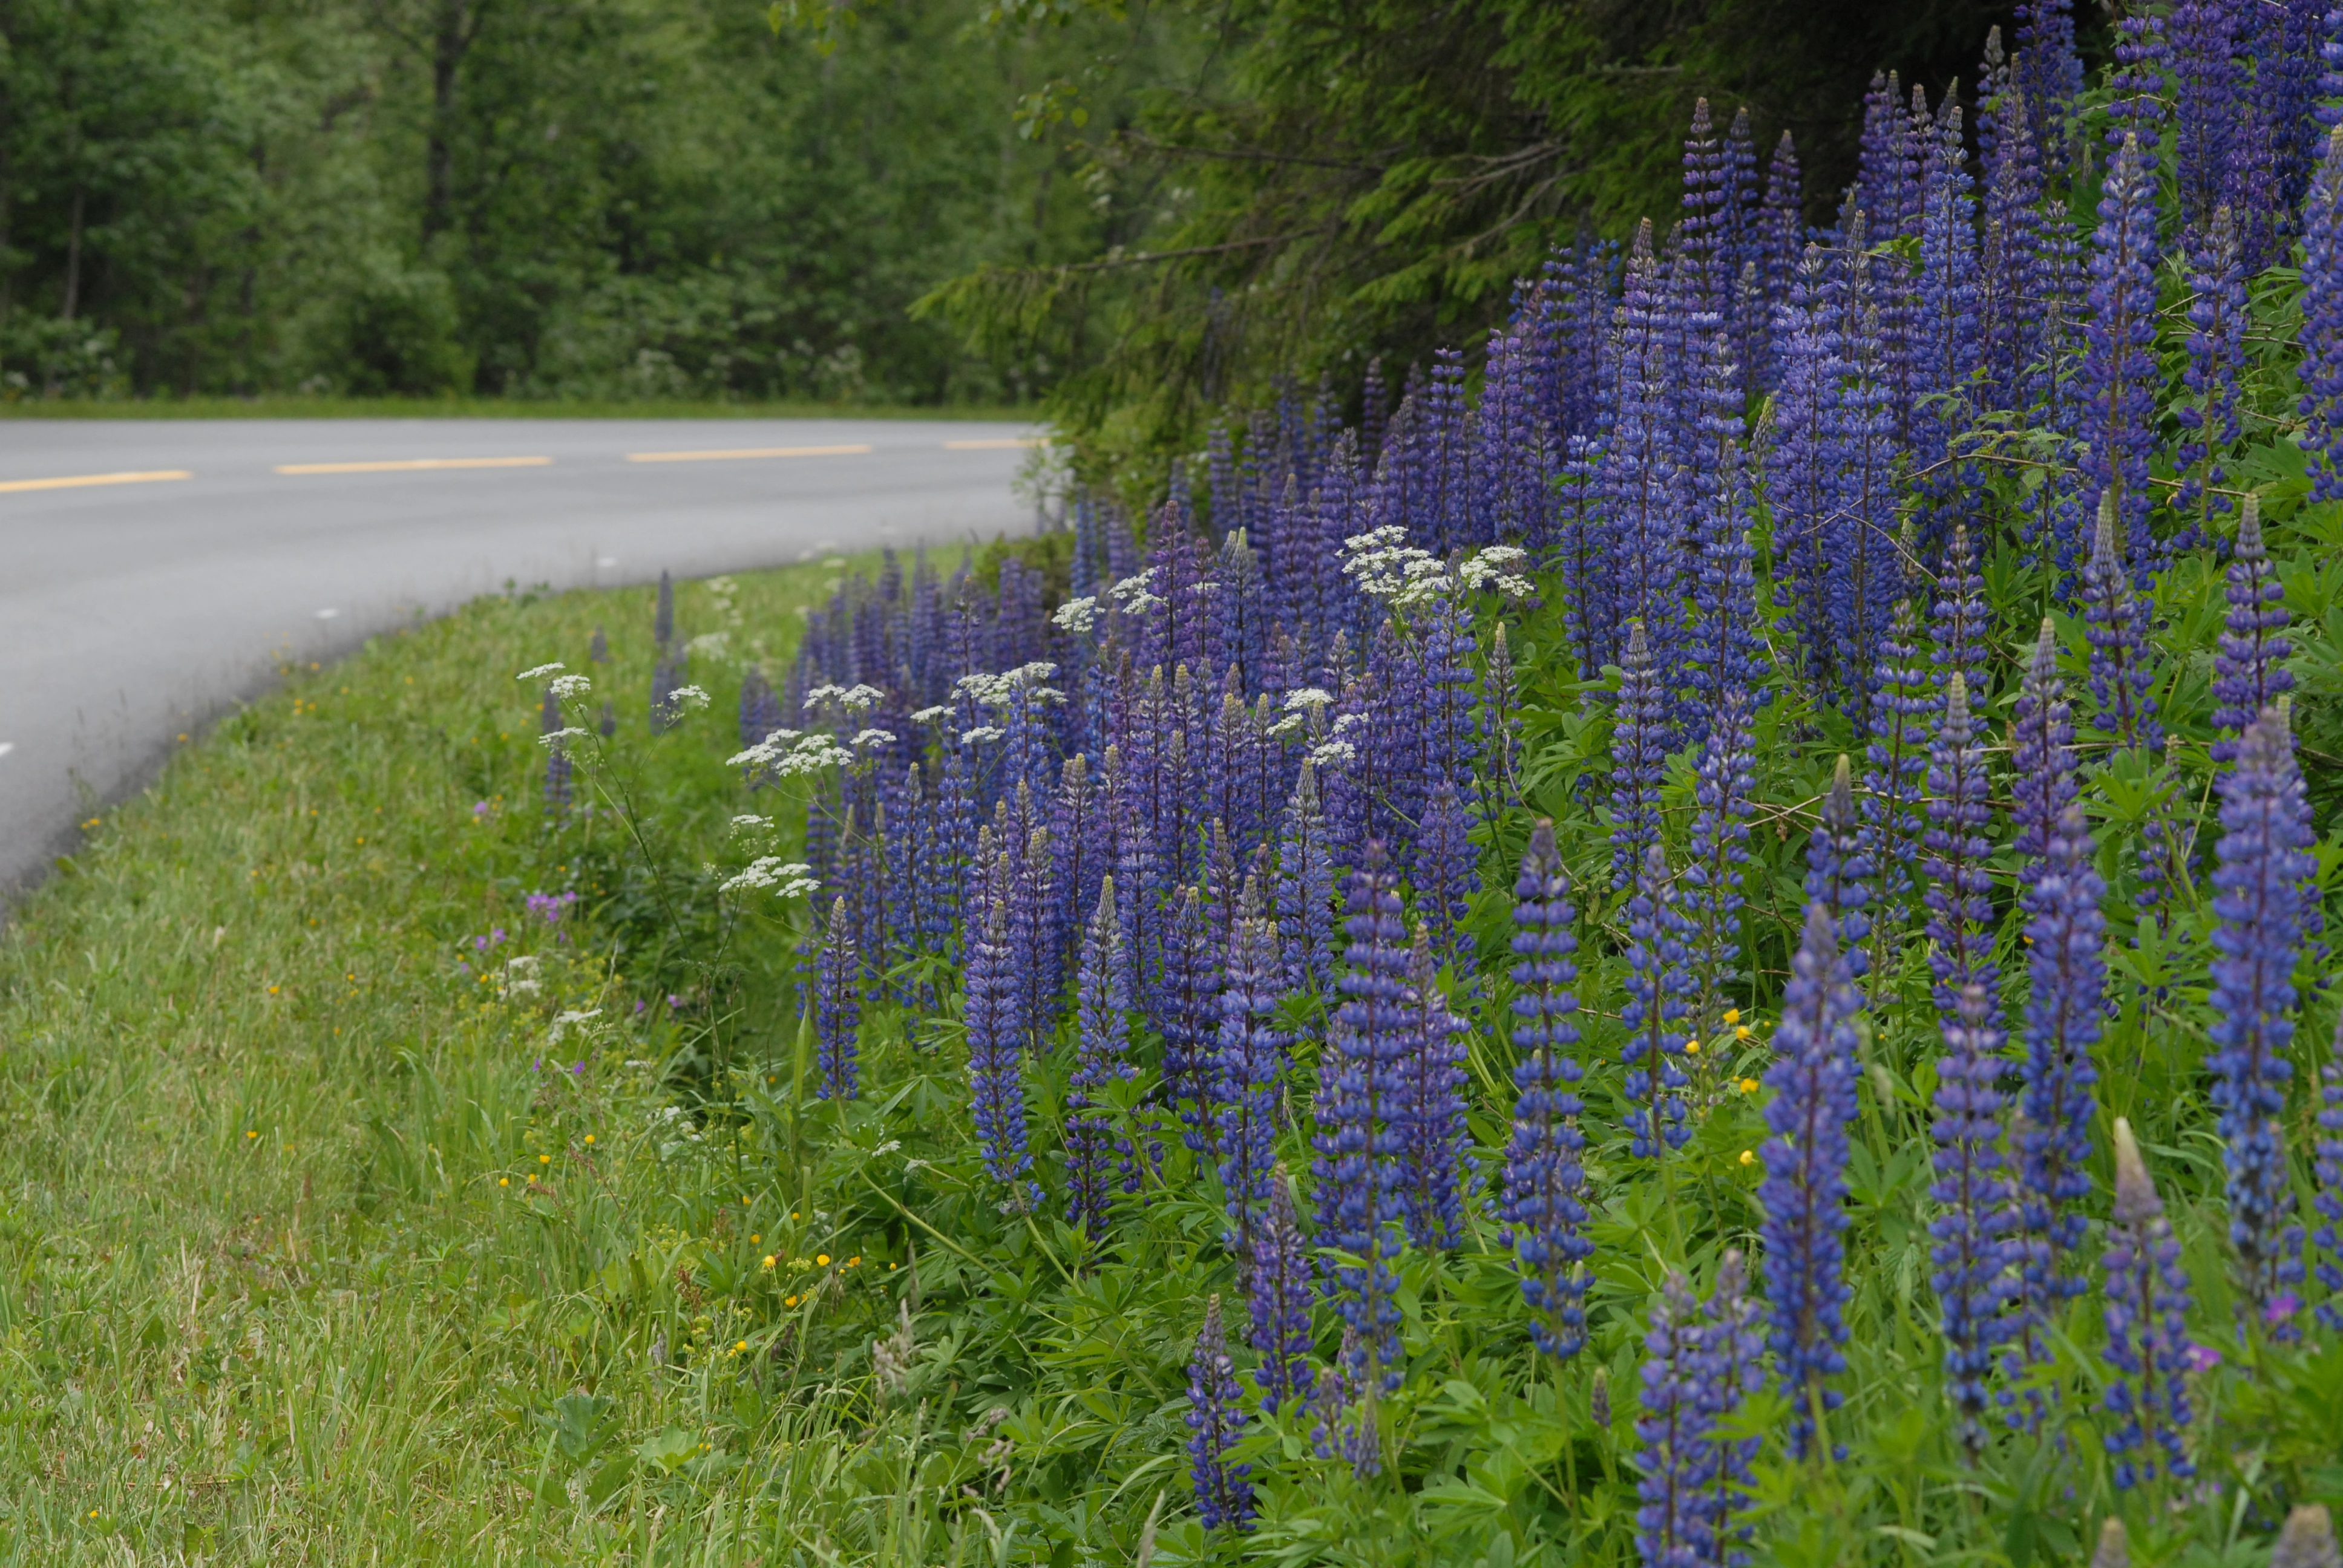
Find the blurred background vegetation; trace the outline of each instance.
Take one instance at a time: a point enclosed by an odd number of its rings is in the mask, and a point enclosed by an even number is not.
[[[769,12],[744,0],[0,0],[0,395],[14,398],[280,394],[598,399],[810,399],[844,404],[1039,404],[1075,432],[1117,444],[1182,450],[1208,410],[1326,375],[1348,400],[1374,354],[1403,372],[1439,344],[1472,344],[1553,242],[1674,210],[1680,136],[1695,95],[1750,107],[1764,150],[1785,127],[1797,137],[1816,218],[1851,176],[1859,95],[1883,64],[1936,92],[1974,75],[1986,33],[2011,6],[1951,0],[783,0]]]

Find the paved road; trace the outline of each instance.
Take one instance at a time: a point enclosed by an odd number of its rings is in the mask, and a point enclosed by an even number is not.
[[[586,420],[36,421],[0,419],[0,895],[25,885],[69,844],[87,799],[110,800],[145,783],[180,733],[262,688],[280,649],[312,658],[343,652],[420,609],[438,613],[507,581],[606,586],[785,564],[817,548],[851,549],[1017,530],[1031,520],[1010,493],[1027,429],[1001,424],[836,420]]]

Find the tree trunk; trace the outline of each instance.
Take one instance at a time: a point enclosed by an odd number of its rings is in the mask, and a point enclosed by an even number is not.
[[[453,193],[456,117],[460,71],[464,57],[477,35],[478,17],[468,0],[437,0],[431,39],[433,101],[427,148],[427,189],[423,220],[423,238],[427,243],[453,224]]]

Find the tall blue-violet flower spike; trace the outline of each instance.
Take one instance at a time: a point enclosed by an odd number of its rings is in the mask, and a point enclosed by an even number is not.
[[[2091,652],[2090,680],[2097,710],[2096,725],[2118,746],[2153,757],[2163,750],[2163,732],[2151,690],[2154,676],[2147,638],[2147,613],[2124,574],[2118,556],[2116,505],[2111,492],[2102,496],[2089,558],[2080,579]]]
[[[2271,709],[2247,729],[2237,758],[2219,779],[2221,837],[2217,850],[2212,1006],[2212,1098],[2225,1146],[2226,1190],[2244,1304],[2257,1316],[2267,1313],[2283,1289],[2301,1277],[2299,1228],[2288,1224],[2293,1202],[2280,1123],[2291,1067],[2287,1053],[2294,1034],[2297,995],[2292,975],[2301,952],[2314,861],[2309,811],[2283,709]]]
[[[1202,1156],[1212,1149],[1222,1081],[1218,1068],[1221,996],[1211,933],[1202,899],[1193,888],[1181,890],[1173,918],[1167,923],[1161,962],[1164,1004],[1158,1024],[1163,1037],[1163,1095],[1182,1123],[1182,1140],[1192,1153]]]
[[[2103,1355],[2116,1374],[2108,1382],[2103,1402],[2115,1422],[2103,1441],[2115,1463],[2111,1479],[2117,1490],[2127,1490],[2164,1474],[2184,1479],[2194,1473],[2184,1437],[2193,1416],[2185,1383],[2190,1350],[2186,1320],[2192,1304],[2189,1279],[2179,1263],[2180,1251],[2127,1121],[2118,1116],[2114,1122],[2116,1194],[2108,1248],[2104,1256],[2107,1344]]]
[[[1335,915],[1336,878],[1329,826],[1322,806],[1314,765],[1305,758],[1280,824],[1277,849],[1276,913],[1284,958],[1286,981],[1289,990],[1325,992],[1333,982],[1339,954]]]
[[[2012,812],[2015,849],[2030,866],[2038,867],[2048,854],[2051,838],[2066,809],[2078,799],[2071,713],[2057,665],[2058,648],[2053,620],[2045,617],[2020,686],[2012,723]]]
[[[1705,1408],[1715,1398],[1703,1315],[1682,1275],[1672,1271],[1664,1283],[1643,1345],[1647,1354],[1641,1372],[1641,1412],[1635,1423],[1639,1471],[1636,1545],[1644,1568],[1692,1568],[1715,1561],[1712,1523],[1707,1516],[1717,1459]]]
[[[846,1100],[855,1098],[858,1085],[858,1044],[861,1001],[858,986],[859,958],[846,899],[835,898],[825,928],[816,985],[815,1020],[821,1080],[819,1093],[824,1099]]]
[[[1704,1328],[1705,1378],[1702,1408],[1716,1458],[1704,1512],[1716,1550],[1713,1560],[1724,1568],[1745,1568],[1752,1527],[1743,1517],[1755,1484],[1755,1463],[1763,1440],[1728,1435],[1720,1428],[1763,1383],[1765,1340],[1760,1305],[1746,1294],[1746,1266],[1739,1249],[1728,1249],[1721,1261]]]
[[[2105,181],[2092,256],[2087,349],[2080,374],[2085,407],[2079,473],[2086,495],[2112,494],[2127,553],[2127,564],[2136,587],[2145,589],[2163,563],[2150,525],[2149,464],[2158,437],[2155,395],[2161,377],[2155,353],[2157,246],[2154,165],[2137,134],[2127,134]],[[2084,541],[2068,539],[2061,564],[2071,569]]]
[[[1941,1307],[1947,1389],[1960,1418],[1961,1440],[1973,1460],[1983,1448],[1987,1376],[2010,1322],[2003,1310],[2014,1293],[2011,1193],[2000,1151],[2003,1097],[1996,1087],[2002,1040],[1984,987],[1970,980],[1959,990],[1956,1015],[1944,1021],[1945,1053],[1939,1060],[1933,1132],[1937,1148],[1931,1197],[1939,1209],[1930,1224],[1932,1280]]]
[[[2213,692],[2216,701],[2214,728],[2226,733],[2213,741],[2210,754],[2216,762],[2233,762],[2240,749],[2237,739],[2266,709],[2272,709],[2294,685],[2293,676],[2282,664],[2293,652],[2291,640],[2284,635],[2288,622],[2283,589],[2268,558],[2260,524],[2258,498],[2250,495],[2245,499],[2227,579],[2226,596],[2228,608],[2216,657]]]
[[[1413,1036],[1399,1062],[1402,1082],[1397,1121],[1402,1141],[1401,1206],[1409,1242],[1428,1251],[1455,1246],[1463,1222],[1466,1140],[1464,1021],[1448,1009],[1425,926],[1418,923],[1409,960],[1409,1003]]]
[[[573,801],[573,764],[568,751],[568,738],[560,733],[567,726],[557,692],[549,686],[545,693],[541,720],[541,732],[548,753],[543,785],[543,795],[548,814],[558,821],[568,815]]]
[[[1613,735],[1612,832],[1614,888],[1624,888],[1634,876],[1647,848],[1659,840],[1659,796],[1666,753],[1664,693],[1644,627],[1640,621],[1632,628],[1622,662],[1623,678]]]
[[[1578,1126],[1582,1070],[1572,1050],[1578,1040],[1574,920],[1570,882],[1548,818],[1534,829],[1515,885],[1513,985],[1515,1102],[1506,1159],[1502,1213],[1507,1242],[1516,1253],[1534,1338],[1543,1351],[1557,1357],[1574,1356],[1584,1343],[1584,1296],[1587,1282],[1582,1267],[1594,1250],[1585,1234],[1584,1136]]]
[[[1833,924],[1836,940],[1853,979],[1861,980],[1871,923],[1868,908],[1871,900],[1873,873],[1853,791],[1849,758],[1843,753],[1837,759],[1833,779],[1821,802],[1817,827],[1809,839],[1804,892],[1808,900],[1822,907]]]
[[[1695,782],[1696,810],[1684,879],[1683,905],[1694,934],[1692,948],[1694,1037],[1709,1035],[1725,1004],[1722,998],[1737,968],[1744,869],[1746,864],[1755,769],[1745,694],[1735,689],[1718,706],[1702,752]]]
[[[1433,790],[1419,827],[1415,861],[1416,909],[1429,930],[1435,960],[1445,962],[1460,959],[1461,926],[1471,894],[1478,890],[1477,857],[1469,840],[1470,810],[1453,786],[1443,780]]]
[[[1032,1164],[1029,1145],[1022,1066],[1022,1030],[1005,900],[992,900],[982,931],[970,942],[965,970],[964,1021],[967,1034],[974,1119],[987,1176],[1011,1191],[1011,1203],[1023,1208],[1038,1198],[1038,1190],[1029,1179]]]
[[[1338,1311],[1361,1338],[1363,1360],[1388,1365],[1398,1311],[1393,1300],[1403,1149],[1403,1059],[1412,1047],[1414,1026],[1408,1005],[1408,950],[1400,900],[1380,841],[1373,841],[1350,883],[1346,971],[1340,981],[1342,997],[1320,1057],[1321,1081],[1312,1107],[1316,1125],[1313,1165],[1322,1245],[1350,1256],[1328,1268],[1326,1284]]]
[[[1931,629],[1934,645],[1934,679],[1942,692],[1954,674],[1965,678],[1972,705],[1984,702],[1987,689],[1987,635],[1990,618],[1983,578],[1976,568],[1966,524],[1956,524],[1943,562],[1936,598],[1931,609]]]
[[[1929,719],[1936,706],[1916,649],[1916,625],[1909,600],[1897,605],[1893,630],[1882,643],[1871,699],[1871,729],[1865,754],[1863,845],[1875,877],[1878,900],[1870,943],[1858,973],[1881,967],[1870,958],[1887,959],[1901,940],[1905,903],[1919,875],[1927,790],[1926,775],[1930,758]]]
[[[1684,1021],[1691,980],[1687,968],[1690,926],[1679,908],[1663,849],[1656,843],[1649,847],[1625,913],[1628,933],[1626,997],[1620,1017],[1628,1032],[1623,1052],[1627,1069],[1624,1086],[1634,1158],[1660,1159],[1667,1149],[1682,1147],[1690,1136],[1682,1093],[1687,1081],[1679,1063],[1684,1049]]]
[[[1931,749],[1926,850],[1929,962],[1940,1010],[1950,1010],[1964,987],[1973,983],[1991,990],[1997,985],[1997,969],[1992,959],[1995,928],[1989,870],[1991,805],[1983,747],[1976,742],[1964,678],[1955,673],[1949,683],[1945,716]]]
[[[1255,1376],[1264,1413],[1305,1399],[1312,1383],[1311,1306],[1312,1294],[1309,1274],[1308,1241],[1292,1198],[1289,1176],[1282,1163],[1272,1170],[1266,1210],[1253,1234],[1246,1280],[1250,1314],[1250,1342],[1261,1359]]]
[[[2243,34],[2250,13],[2224,0],[2180,0],[2172,7],[2168,36],[2176,82],[2178,179],[2182,223],[2190,231],[2205,231],[2226,199],[2239,149],[2235,145],[2252,122],[2238,111],[2244,96],[2237,55],[2246,51],[2250,42]]]
[[[1693,466],[1694,523],[1688,543],[1694,622],[1688,632],[1689,707],[1699,728],[1714,723],[1716,710],[1733,693],[1760,690],[1770,668],[1758,636],[1742,408],[1745,401],[1722,331],[1694,346],[1700,349],[1693,436],[1700,460]]]
[[[1274,928],[1261,915],[1258,882],[1249,878],[1240,901],[1240,913],[1232,930],[1221,1001],[1215,1145],[1224,1200],[1238,1243],[1248,1252],[1258,1216],[1269,1200],[1279,1106],[1284,1088],[1286,1042],[1274,1020],[1282,985]]]
[[[1123,942],[1112,877],[1103,878],[1097,907],[1087,923],[1076,982],[1076,1059],[1067,1094],[1065,1133],[1069,1223],[1101,1235],[1109,1220],[1112,1190],[1119,1175],[1126,1192],[1135,1189],[1136,1169],[1131,1147],[1117,1131],[1106,1096],[1111,1085],[1137,1076],[1129,1058],[1131,977],[1130,955]]]
[[[2343,1331],[2343,1020],[2338,1020],[2336,1039],[2322,1075],[2321,1107],[2316,1117],[2319,1133],[2315,1142],[2316,1210],[2319,1221],[2312,1238],[2320,1251],[2315,1276],[2327,1295],[2314,1309],[2318,1322],[2331,1331]]]
[[[1202,1522],[1207,1530],[1249,1531],[1252,1525],[1255,1506],[1248,1465],[1229,1461],[1228,1453],[1241,1437],[1245,1422],[1234,1366],[1227,1352],[1220,1295],[1212,1295],[1191,1359],[1189,1380],[1190,1406],[1186,1418],[1192,1434],[1189,1445],[1191,1471]]]
[[[2183,430],[2176,456],[2183,483],[2173,502],[2175,511],[2187,520],[2173,542],[2176,548],[2196,548],[2212,538],[2214,519],[2230,511],[2230,498],[2218,488],[2225,483],[2229,455],[2243,436],[2239,384],[2248,314],[2247,274],[2236,222],[2228,206],[2217,208],[2208,229],[2194,246],[2190,257],[2187,353],[2184,381],[2189,396],[2175,404],[2172,413]]]
[[[2083,1291],[2084,1282],[2071,1261],[2086,1233],[2082,1204],[2090,1193],[2091,1125],[2096,1112],[2094,1053],[2106,1017],[2104,882],[2096,868],[2096,849],[2080,805],[2069,799],[2048,836],[2026,897],[2029,991],[2024,1012],[2022,1118],[2012,1135],[2018,1164],[2023,1298],[2018,1331],[2025,1359],[2040,1360],[2046,1352],[2036,1332],[2049,1317]]]
[[[2302,357],[2298,371],[2303,387],[2298,410],[2308,425],[2301,444],[2309,455],[2312,500],[2343,499],[2343,123],[2330,131],[2303,208],[2303,322],[2300,331]]]
[[[1852,1295],[1844,1277],[1850,1125],[1857,1113],[1856,1040],[1852,1020],[1859,1006],[1826,910],[1810,903],[1803,940],[1794,958],[1766,1081],[1771,1095],[1765,1111],[1770,1135],[1761,1150],[1766,1173],[1759,1188],[1771,1349],[1781,1384],[1794,1409],[1790,1442],[1794,1457],[1804,1458],[1817,1440],[1819,1422],[1844,1397],[1825,1382],[1845,1372],[1845,1305]]]

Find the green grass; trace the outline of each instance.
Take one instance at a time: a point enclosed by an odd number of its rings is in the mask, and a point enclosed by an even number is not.
[[[0,401],[0,419],[282,418],[432,417],[668,419],[838,418],[923,421],[1034,421],[1041,417],[1035,407],[962,406],[850,405],[820,402],[562,399],[479,397],[343,397],[280,395],[246,397],[208,396],[114,400],[29,398]]]
[[[732,1068],[796,1046],[779,1012],[725,1000],[778,993],[727,977],[670,1015],[658,944],[568,944],[522,908],[528,892],[569,887],[617,911],[655,892],[607,815],[551,832],[537,805],[536,700],[513,672],[558,657],[621,696],[621,739],[672,875],[719,838],[739,785],[721,765],[726,699],[664,739],[643,734],[649,591],[481,601],[447,620],[377,640],[345,666],[305,671],[176,759],[152,789],[104,818],[0,941],[0,1561],[11,1563],[775,1563],[859,1506],[843,1469],[860,1451],[825,1438],[845,1393],[822,1382],[782,1302],[796,1282],[805,1315],[868,1295],[889,1316],[880,1257],[848,1270],[859,1240],[792,1217],[754,1150],[794,1127],[779,1120],[696,1126],[669,1113],[706,1044],[711,997]],[[741,624],[791,626],[828,578],[820,567],[738,578]],[[493,927],[538,960],[538,992],[458,966]],[[951,1555],[919,1518],[880,1513],[907,1563]],[[681,589],[686,627],[725,627],[725,605],[698,583]],[[584,1036],[547,1043],[556,1013],[599,1006]],[[588,666],[594,627],[610,628],[613,664]]]

